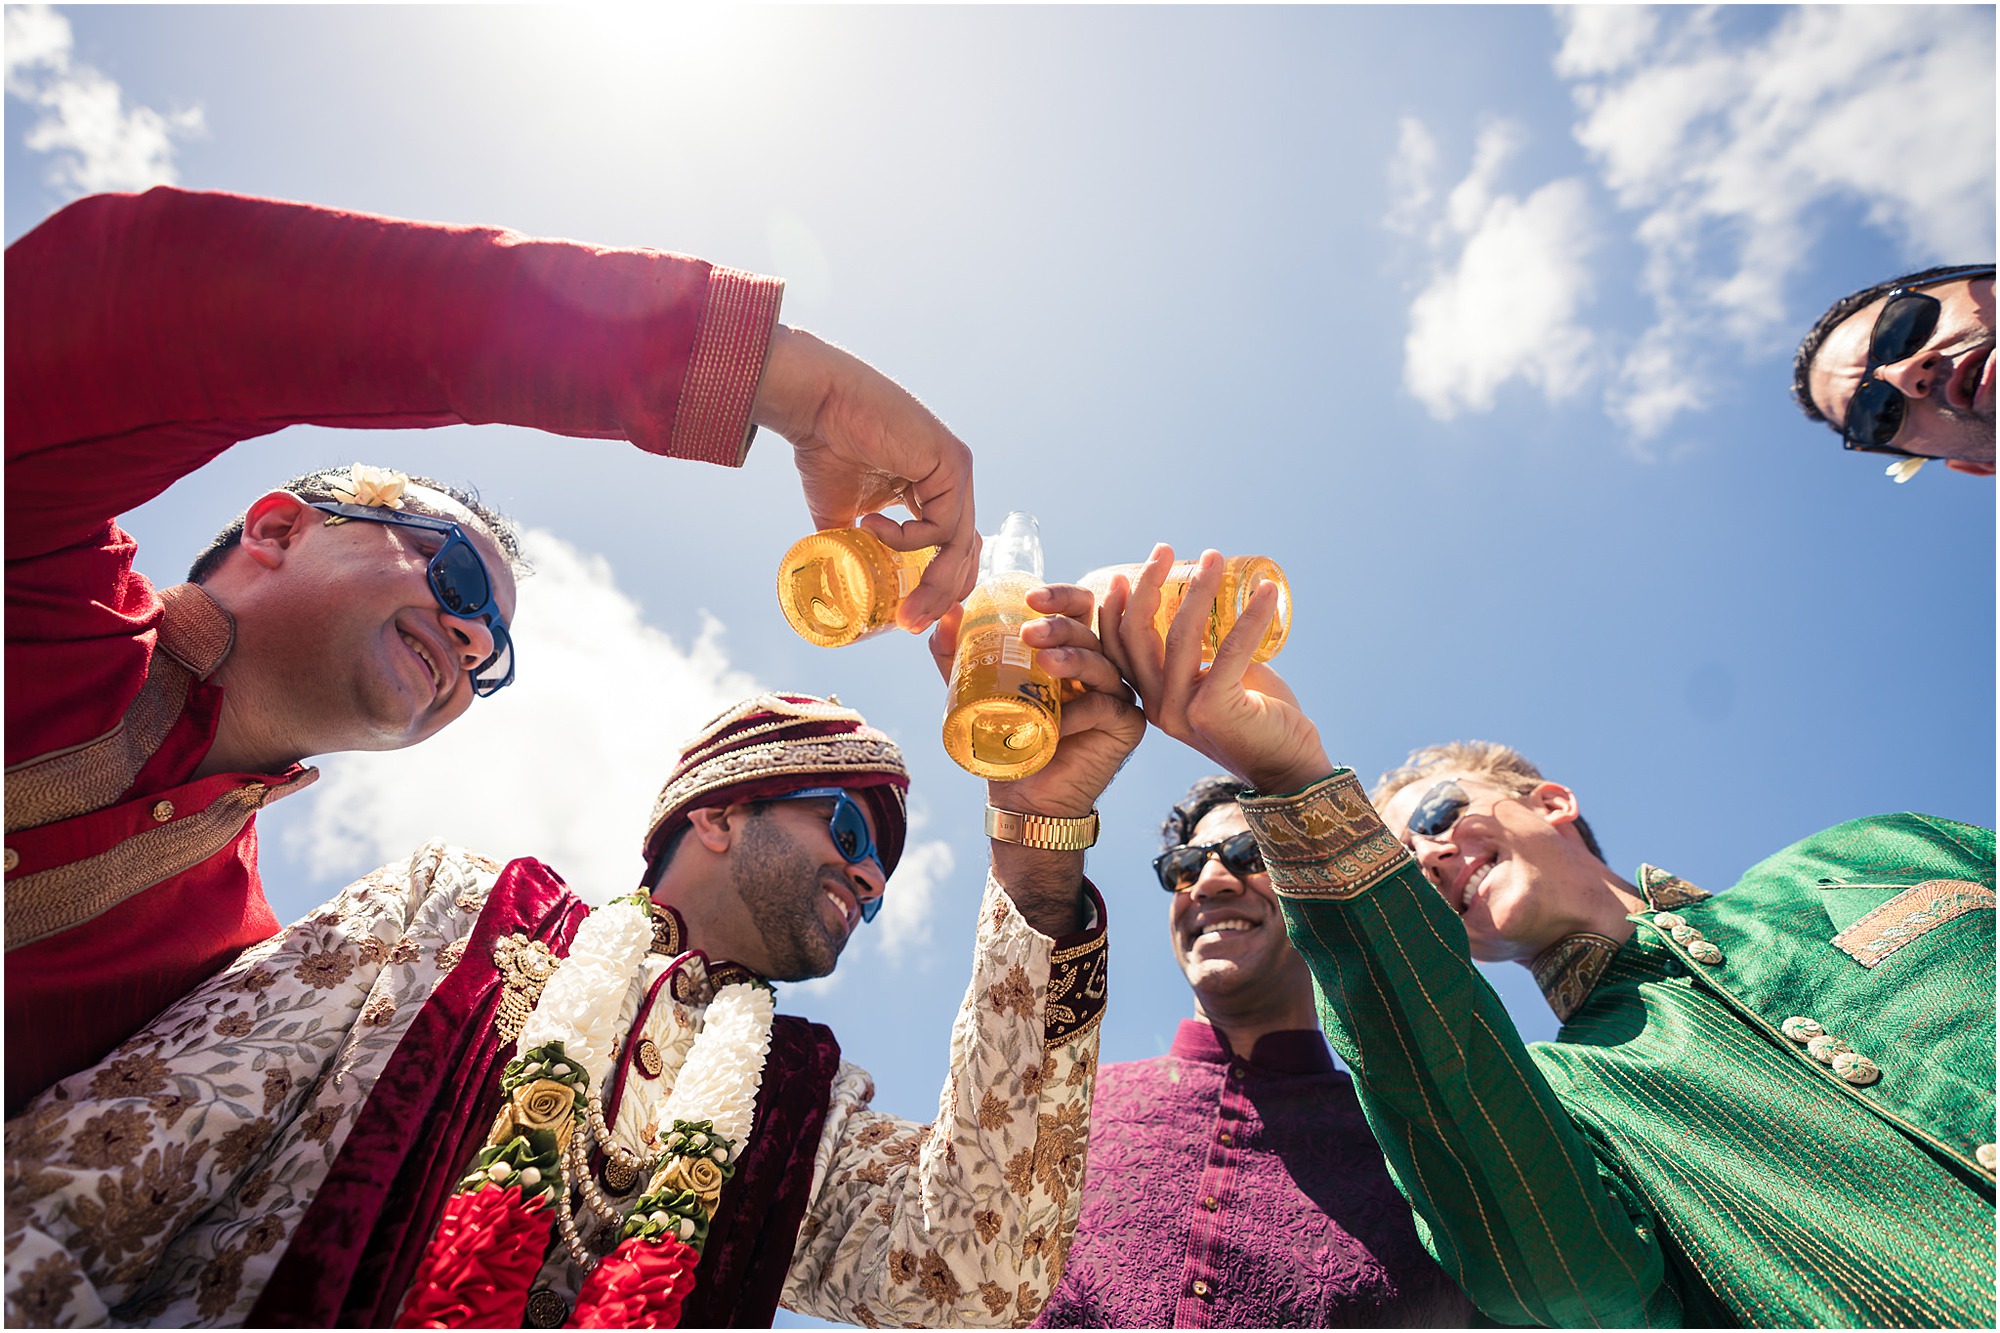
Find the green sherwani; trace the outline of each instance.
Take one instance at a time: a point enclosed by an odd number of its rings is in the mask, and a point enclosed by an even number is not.
[[[1649,866],[1639,876],[1650,905],[1622,946],[1588,935],[1565,940],[1537,962],[1536,973],[1565,1023],[1556,1042],[1523,1045],[1497,996],[1471,963],[1464,927],[1375,814],[1351,772],[1343,770],[1294,797],[1246,797],[1241,804],[1262,848],[1294,942],[1314,972],[1327,1037],[1351,1067],[1369,1122],[1434,1254],[1487,1314],[1503,1322],[1557,1325],[1994,1326],[1994,837],[1990,831],[1912,814],[1852,822],[1802,842],[1753,867],[1733,890],[1716,897]]]

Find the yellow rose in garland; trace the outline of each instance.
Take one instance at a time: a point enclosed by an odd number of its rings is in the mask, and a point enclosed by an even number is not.
[[[655,1177],[654,1188],[686,1191],[695,1194],[711,1217],[715,1215],[726,1174],[722,1166],[705,1156],[697,1157],[671,1157]]]
[[[569,1084],[551,1079],[542,1079],[519,1087],[512,1094],[510,1106],[511,1117],[517,1130],[523,1133],[536,1130],[551,1132],[556,1136],[559,1153],[567,1150],[574,1127],[575,1111],[575,1093]]]

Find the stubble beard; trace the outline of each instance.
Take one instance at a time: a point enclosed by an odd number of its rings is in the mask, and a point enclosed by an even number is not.
[[[732,883],[739,897],[750,912],[766,950],[765,975],[772,981],[801,981],[831,974],[845,942],[831,937],[821,915],[820,867],[790,836],[760,813],[745,821],[732,869]]]

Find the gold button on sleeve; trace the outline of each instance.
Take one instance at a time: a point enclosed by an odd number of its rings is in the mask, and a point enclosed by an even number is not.
[[[4,856],[0,858],[0,866],[4,866],[4,871],[11,872],[19,864],[19,853],[14,849],[9,847],[4,849]]]
[[[151,817],[157,822],[165,822],[172,818],[175,808],[172,802],[167,800],[160,800],[151,807]]]

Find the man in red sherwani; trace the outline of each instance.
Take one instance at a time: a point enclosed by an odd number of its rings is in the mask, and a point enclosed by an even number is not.
[[[248,945],[277,931],[257,873],[254,812],[316,776],[301,760],[334,750],[402,748],[433,734],[511,676],[512,533],[437,484],[397,485],[373,469],[310,478],[258,498],[189,584],[157,590],[132,568],[134,543],[116,520],[237,442],[299,423],[381,428],[503,422],[579,437],[623,438],[654,454],[739,466],[760,424],[792,440],[815,526],[838,526],[897,502],[918,517],[867,523],[895,547],[944,546],[902,612],[906,627],[921,629],[970,589],[977,557],[969,450],[911,396],[852,356],[777,322],[781,283],[668,252],[601,248],[484,228],[433,225],[244,197],[159,190],[93,197],[63,208],[6,252],[6,1114],[63,1075],[89,1064]]]

